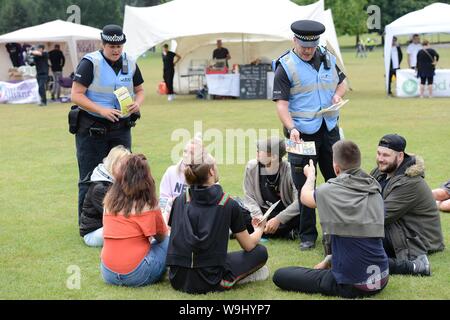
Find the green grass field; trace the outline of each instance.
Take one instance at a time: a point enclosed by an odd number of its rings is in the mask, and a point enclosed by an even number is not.
[[[229,292],[202,296],[191,296],[173,291],[167,280],[160,284],[138,289],[111,287],[103,283],[100,274],[100,249],[87,248],[78,234],[77,217],[77,178],[78,172],[75,155],[74,136],[68,133],[67,114],[70,105],[51,104],[46,108],[39,108],[33,105],[14,106],[0,104],[0,299],[302,299],[330,299],[319,295],[289,293],[278,290],[271,280],[241,286]],[[408,141],[407,151],[423,156],[426,164],[426,179],[430,187],[437,187],[450,177],[450,99],[403,99],[387,98],[384,93],[384,65],[381,50],[370,53],[368,59],[356,60],[353,51],[344,51],[344,59],[353,90],[347,96],[351,101],[342,112],[341,121],[346,137],[358,143],[363,153],[363,166],[367,171],[374,167],[377,142],[382,135],[395,132],[404,135]],[[193,122],[198,120],[203,122],[203,129],[280,129],[273,102],[228,100],[220,101],[201,101],[192,96],[180,96],[170,105],[165,98],[156,94],[156,87],[162,76],[160,56],[151,55],[139,62],[146,81],[146,102],[142,111],[143,117],[133,132],[133,151],[146,154],[150,160],[152,171],[158,183],[170,162],[170,152],[179,141],[170,141],[174,129],[185,128],[193,134]],[[392,276],[386,289],[375,299],[450,299],[450,254],[448,250],[430,257],[433,276],[425,278],[402,276]],[[311,252],[300,252],[297,242],[279,241],[268,242],[269,259],[268,265],[272,275],[277,268],[294,265],[312,266],[323,258],[321,245]],[[244,165],[220,165],[221,183],[230,194],[240,195]],[[81,289],[68,289],[66,282],[69,276],[68,267],[75,265],[81,269]],[[450,214],[441,213],[443,231],[448,249],[450,236]],[[441,50],[441,67],[450,68],[450,50]],[[230,241],[229,250],[239,249],[236,241]]]

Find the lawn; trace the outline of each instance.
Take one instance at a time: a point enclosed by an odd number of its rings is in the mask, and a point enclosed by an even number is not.
[[[74,138],[68,131],[67,114],[70,105],[51,104],[46,108],[39,108],[33,105],[13,106],[0,104],[0,299],[302,299],[330,299],[319,295],[310,295],[282,292],[270,280],[240,286],[230,292],[200,296],[191,296],[173,291],[167,280],[157,285],[136,289],[111,287],[102,282],[99,267],[100,249],[87,248],[78,234],[77,221],[77,169]],[[426,182],[433,188],[450,178],[450,99],[403,99],[387,98],[384,93],[384,65],[381,50],[377,49],[366,59],[355,59],[353,50],[344,52],[344,59],[353,90],[346,96],[352,101],[342,110],[341,121],[346,137],[358,143],[363,153],[363,166],[367,171],[374,167],[376,146],[380,137],[387,133],[400,133],[408,139],[407,151],[424,157],[426,166]],[[133,132],[133,151],[148,155],[154,177],[159,182],[165,169],[171,164],[171,150],[180,141],[171,141],[172,132],[183,127],[193,133],[194,121],[202,121],[203,130],[214,128],[223,132],[227,129],[280,129],[273,102],[229,100],[217,101],[197,100],[192,96],[179,96],[172,104],[155,92],[161,77],[162,68],[159,55],[151,55],[139,62],[146,81],[146,101],[142,111],[143,118]],[[376,299],[450,299],[450,254],[448,250],[430,257],[433,275],[429,277],[392,276],[388,286]],[[299,252],[298,242],[276,241],[267,242],[269,254],[268,265],[272,275],[277,268],[294,265],[312,266],[322,258],[321,246],[310,252]],[[221,182],[225,190],[234,195],[241,195],[244,164],[220,165]],[[81,271],[81,288],[69,289],[66,285],[72,265]],[[450,214],[441,213],[442,226],[448,249],[450,236]],[[441,67],[450,68],[450,49],[441,49]],[[238,250],[238,244],[231,240],[229,250]]]

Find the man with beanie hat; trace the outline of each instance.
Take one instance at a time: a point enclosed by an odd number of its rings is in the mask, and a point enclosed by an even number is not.
[[[439,213],[431,190],[424,179],[425,172],[423,159],[418,156],[413,156],[406,153],[406,139],[398,134],[388,134],[381,138],[378,145],[376,161],[378,166],[370,173],[381,184],[385,210],[385,232],[384,247],[389,258],[389,268],[391,274],[431,275],[430,264],[426,254],[444,250],[444,244]]]
[[[275,203],[281,200],[275,209],[269,216],[264,232],[265,237],[282,237],[292,239],[298,238],[299,226],[300,221],[299,212],[299,206],[296,188],[292,180],[291,171],[289,162],[282,160],[286,153],[285,141],[277,136],[257,141],[257,159],[249,161],[246,167],[245,172],[243,185],[244,191],[244,204],[250,216],[246,215],[247,225],[250,233],[254,230],[250,222],[254,219],[260,220],[269,208]]]
[[[298,191],[300,191],[306,180],[303,169],[312,157],[315,167],[318,163],[325,181],[335,177],[332,165],[332,147],[340,138],[338,123],[339,112],[324,114],[318,112],[342,101],[346,91],[345,76],[337,65],[337,58],[325,48],[319,46],[320,35],[325,32],[325,26],[320,22],[309,20],[300,20],[291,24],[294,48],[283,55],[274,62],[273,67],[275,74],[273,94],[273,99],[276,103],[278,115],[285,129],[286,137],[296,143],[303,141],[315,141],[317,156],[309,157],[289,153],[288,159],[291,165],[292,177]],[[316,227],[316,217],[315,210],[300,203],[300,228],[301,250],[309,250],[315,247],[315,242],[318,235]]]
[[[123,46],[126,41],[126,37],[119,25],[106,25],[100,35],[102,42],[102,49],[85,55],[78,65],[74,78],[72,90],[72,100],[77,106],[72,107],[71,113],[75,112],[78,118],[76,128],[76,144],[79,175],[78,212],[80,216],[82,204],[88,187],[83,181],[89,181],[90,174],[94,169],[108,154],[111,149],[120,144],[131,151],[131,127],[135,126],[135,122],[140,116],[140,109],[144,101],[143,78],[135,60],[123,53]],[[128,112],[123,114],[120,103],[114,92],[121,87],[126,87],[133,100],[131,105],[127,106]]]

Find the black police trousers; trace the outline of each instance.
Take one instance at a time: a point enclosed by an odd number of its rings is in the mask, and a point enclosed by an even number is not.
[[[332,146],[340,140],[340,136],[339,127],[337,126],[329,132],[324,120],[321,127],[316,133],[310,135],[301,133],[301,138],[305,141],[314,141],[316,148],[316,156],[304,156],[292,154],[289,154],[289,161],[291,165],[291,169],[293,181],[298,191],[299,202],[300,206],[300,240],[303,242],[309,241],[316,242],[318,235],[316,227],[316,214],[314,209],[302,205],[300,201],[301,190],[306,180],[303,170],[304,166],[308,164],[311,158],[314,162],[315,166],[319,165],[321,173],[326,181],[336,177],[333,167],[333,159]]]
[[[90,132],[89,128],[81,129],[75,134],[76,146],[76,150],[79,172],[79,181],[78,185],[79,189],[78,196],[78,221],[80,221],[81,211],[85,196],[89,188],[89,179],[92,172],[103,160],[109,153],[111,149],[119,145],[123,145],[127,149],[131,150],[131,132],[130,128],[126,126],[115,129],[107,130],[104,135],[93,132]],[[103,127],[101,124],[93,124],[93,126]]]

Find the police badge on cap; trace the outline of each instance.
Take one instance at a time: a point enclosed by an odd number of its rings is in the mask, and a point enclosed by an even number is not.
[[[103,42],[114,45],[120,45],[125,43],[126,42],[126,38],[124,33],[123,32],[121,27],[117,25],[108,25],[103,28],[103,30],[101,34],[101,38]]]
[[[319,44],[320,35],[326,31],[325,26],[321,23],[316,21],[310,20],[300,20],[295,22],[291,25],[291,29],[298,40],[301,46],[306,47],[317,47]]]

